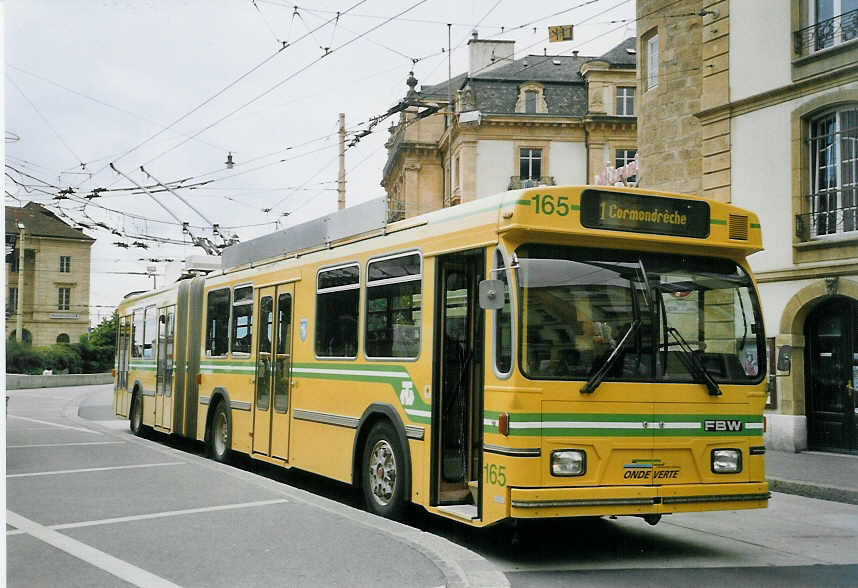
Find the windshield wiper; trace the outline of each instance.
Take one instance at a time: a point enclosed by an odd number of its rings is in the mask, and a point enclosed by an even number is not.
[[[709,391],[709,394],[713,396],[721,396],[722,392],[719,386],[706,369],[698,357],[678,330],[673,327],[668,327],[667,332],[672,335],[677,342],[681,350],[680,359],[690,373],[695,376],[703,380]]]
[[[621,352],[630,341],[641,325],[640,319],[635,319],[631,324],[629,328],[615,347],[602,365],[589,379],[579,392],[586,394],[593,392],[600,384],[604,379],[610,369],[620,356]]]

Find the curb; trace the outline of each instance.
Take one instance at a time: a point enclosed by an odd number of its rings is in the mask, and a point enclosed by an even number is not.
[[[768,477],[769,491],[797,495],[812,498],[844,503],[858,505],[858,490],[854,489],[831,486],[822,486],[806,482],[787,480],[778,478]]]

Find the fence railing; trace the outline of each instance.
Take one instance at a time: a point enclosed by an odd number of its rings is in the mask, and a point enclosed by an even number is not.
[[[523,179],[519,176],[511,176],[507,190],[510,190],[529,188],[539,186],[551,186],[556,185],[553,176],[543,176],[535,178],[525,178]]]
[[[819,22],[794,32],[794,51],[797,56],[805,56],[821,50],[841,44],[854,39],[858,39],[858,10],[853,10]]]
[[[821,194],[815,194],[806,197],[808,212],[795,215],[795,234],[802,241],[809,241],[815,239],[851,233],[858,237],[858,189],[852,189],[831,191]],[[834,203],[845,203],[845,206],[838,206]]]

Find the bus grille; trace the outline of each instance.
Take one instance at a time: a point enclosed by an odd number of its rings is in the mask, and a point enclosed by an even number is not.
[[[737,215],[729,214],[729,239],[747,240],[749,229],[748,217],[743,215]]]

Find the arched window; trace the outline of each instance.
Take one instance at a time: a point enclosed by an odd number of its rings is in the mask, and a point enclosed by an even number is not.
[[[26,329],[22,329],[22,339],[25,344],[32,344],[32,336],[30,332]],[[9,340],[14,341],[16,340],[16,329],[12,329],[8,337]]]
[[[69,335],[65,333],[62,333],[57,336],[56,341],[59,344],[66,344],[70,343],[70,339]]]

